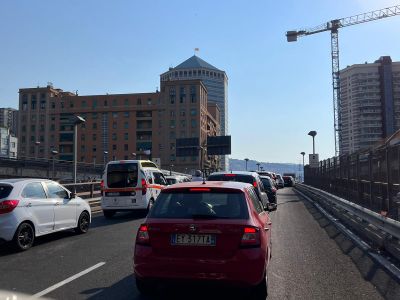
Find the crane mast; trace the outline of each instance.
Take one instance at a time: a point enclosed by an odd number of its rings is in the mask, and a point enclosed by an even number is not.
[[[286,34],[288,42],[296,42],[298,37],[310,35],[327,31],[331,31],[331,48],[332,70],[333,103],[334,121],[335,152],[336,157],[340,154],[341,142],[341,104],[340,81],[339,38],[338,36],[339,28],[346,27],[359,24],[381,19],[398,15],[400,15],[400,5],[395,6],[386,8],[339,19],[332,20],[318,26],[308,29],[304,29],[297,31],[288,31]]]

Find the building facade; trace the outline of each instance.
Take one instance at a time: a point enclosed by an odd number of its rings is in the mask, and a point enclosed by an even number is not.
[[[173,165],[172,170],[183,172],[193,172],[200,167],[200,157],[176,157],[176,138],[199,137],[201,143],[205,141],[208,135],[219,135],[220,126],[214,115],[219,108],[211,107],[209,113],[207,105],[208,99],[206,86],[199,80],[161,82],[161,90],[154,93],[146,93],[80,96],[51,87],[20,89],[20,120],[19,124],[20,140],[19,157],[50,158],[52,149],[59,151],[58,159],[73,161],[73,143],[74,127],[72,123],[73,116],[79,115],[87,121],[83,124],[78,125],[78,161],[87,163],[104,164],[110,160],[131,159],[135,157],[144,159],[151,158],[161,162],[161,167],[168,169]],[[205,157],[203,168],[216,168],[219,161],[214,157]],[[150,156],[144,154],[147,150],[151,151]]]
[[[340,141],[340,154],[352,153],[372,146],[381,140],[390,136],[396,131],[400,129],[400,62],[393,62],[389,56],[385,56],[372,63],[358,64],[347,67],[340,72],[341,104],[339,112],[341,120]]]
[[[0,108],[0,127],[2,127],[9,128],[12,135],[17,136],[18,124],[18,110],[11,108]]]
[[[5,158],[11,158],[16,159],[17,157],[17,153],[18,141],[16,137],[12,135],[10,129],[4,127],[0,127],[0,157]]]
[[[221,135],[228,135],[228,78],[225,72],[211,65],[195,55],[175,67],[160,75],[160,81],[163,82],[179,80],[198,79],[202,81],[206,87],[208,92],[208,102],[217,104],[220,110]],[[223,156],[221,159],[221,168],[225,170],[229,170],[229,161],[228,156]]]

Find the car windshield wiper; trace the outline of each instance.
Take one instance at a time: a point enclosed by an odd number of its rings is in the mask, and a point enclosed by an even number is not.
[[[215,215],[205,214],[193,214],[190,216],[194,219],[229,219],[229,217],[224,217]]]

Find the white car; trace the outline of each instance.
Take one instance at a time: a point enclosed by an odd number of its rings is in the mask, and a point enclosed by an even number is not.
[[[12,241],[18,250],[27,250],[34,244],[35,237],[67,229],[74,229],[78,233],[87,233],[91,220],[91,212],[89,204],[59,184],[53,181],[45,179],[7,179],[5,180],[0,180],[0,241]]]

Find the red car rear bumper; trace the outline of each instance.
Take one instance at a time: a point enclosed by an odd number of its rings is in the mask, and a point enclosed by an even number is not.
[[[155,254],[151,247],[146,246],[136,245],[134,261],[134,271],[136,276],[142,279],[155,280],[178,280],[201,281],[209,281],[242,287],[252,286],[256,285],[262,280],[266,266],[266,256],[261,248],[256,248],[242,249],[237,251],[236,255],[228,259],[196,258],[177,258],[165,257]]]

